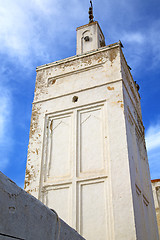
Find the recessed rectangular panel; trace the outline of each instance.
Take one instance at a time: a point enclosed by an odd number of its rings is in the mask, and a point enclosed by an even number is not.
[[[96,182],[98,183],[94,183],[83,185],[81,187],[81,200],[80,207],[81,205],[80,218],[80,233],[85,239],[90,240],[107,240],[107,218],[106,199],[106,195],[105,182]]]
[[[51,128],[52,128],[50,140],[51,142],[50,156],[49,167],[49,177],[54,178],[62,178],[69,177],[71,174],[71,158],[72,138],[72,119],[71,115],[67,115],[69,116],[63,116],[59,118],[53,119],[52,118],[52,123]]]
[[[104,169],[104,138],[103,117],[103,112],[102,108],[94,108],[87,111],[80,111],[79,114],[79,144],[78,142],[79,148],[80,168],[80,172],[84,173],[93,172]]]
[[[60,218],[61,218],[66,222],[69,224],[71,224],[71,188],[68,186],[59,187],[54,189],[49,190],[47,196],[47,206],[50,208],[55,210]]]

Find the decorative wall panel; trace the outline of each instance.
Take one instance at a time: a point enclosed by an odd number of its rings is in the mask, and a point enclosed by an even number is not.
[[[46,131],[46,137],[44,143],[44,162],[43,169],[44,173],[43,186],[43,201],[48,207],[52,208],[57,212],[59,216],[71,226],[76,229],[87,239],[105,240],[110,238],[109,219],[110,218],[109,189],[107,180],[108,176],[107,172],[108,166],[107,157],[109,154],[108,136],[107,132],[106,105],[104,101],[99,103],[88,105],[61,112],[47,115],[45,127]]]
[[[79,133],[78,140],[78,156],[80,165],[79,167],[80,173],[92,173],[97,171],[101,171],[105,169],[104,163],[105,159],[104,158],[104,132],[103,115],[103,109],[104,108],[101,107],[97,108],[92,108],[85,110],[79,111],[78,120]]]
[[[50,134],[48,147],[49,149],[49,157],[48,172],[48,176],[55,179],[69,177],[71,174],[71,163],[72,155],[71,157],[72,139],[72,119],[71,115],[66,115],[58,118],[54,118],[51,120],[50,129]]]
[[[59,217],[63,219],[63,220],[69,224],[71,224],[71,217],[72,212],[71,205],[72,201],[71,194],[71,186],[66,186],[66,185],[64,186],[56,187],[52,189],[49,190],[47,196],[47,206],[52,209],[53,209],[57,212]]]
[[[107,213],[107,201],[106,182],[101,180],[102,181],[96,182],[90,182],[81,184],[80,195],[81,202],[80,205],[80,234],[85,237],[84,238],[88,239],[97,240],[104,240],[108,239],[107,236],[107,229],[108,223],[107,225],[107,220],[109,213]]]

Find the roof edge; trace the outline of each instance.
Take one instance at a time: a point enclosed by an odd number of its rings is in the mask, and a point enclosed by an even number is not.
[[[152,183],[156,182],[160,182],[160,179],[155,179],[151,180]]]
[[[54,65],[63,63],[67,61],[72,61],[73,59],[77,59],[82,58],[86,56],[92,55],[97,53],[98,52],[102,52],[110,48],[112,48],[120,46],[120,42],[116,42],[116,43],[111,44],[101,48],[99,48],[95,50],[89,52],[83,53],[85,54],[76,55],[63,59],[55,61],[51,63],[45,64],[37,67],[36,70],[37,71],[41,70],[42,69],[50,67]]]

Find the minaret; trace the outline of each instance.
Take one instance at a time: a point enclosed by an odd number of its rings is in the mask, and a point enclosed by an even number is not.
[[[139,93],[121,49],[121,41],[105,47],[104,36],[98,22],[93,21],[93,8],[91,1],[90,16],[90,23],[77,28],[77,55],[72,57],[38,67],[32,113],[25,183],[25,189],[44,203],[50,208],[56,210],[59,216],[88,240],[158,240],[158,234],[150,178],[141,112],[140,99]]]
[[[100,47],[104,47],[105,45],[105,39],[102,31],[97,21],[93,21],[93,10],[92,1],[90,1],[91,5],[91,6],[89,9],[89,24],[82,26],[77,28],[77,55],[85,53],[91,51],[99,49]]]

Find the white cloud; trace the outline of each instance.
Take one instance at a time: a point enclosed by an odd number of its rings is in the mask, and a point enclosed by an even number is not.
[[[9,91],[7,90],[3,87],[1,87],[0,90],[0,145],[3,141],[4,144],[6,138],[6,134],[9,130],[10,129],[9,125],[11,114],[11,99]]]
[[[89,1],[81,0],[83,1],[73,0],[63,1],[53,0],[13,0],[0,0],[0,52],[7,54],[12,58],[18,59],[23,66],[31,66],[32,63],[38,59],[43,59],[44,64],[52,59],[55,60],[60,56],[61,47],[57,48],[57,44],[61,43],[66,47],[72,46],[71,42],[71,38],[76,35],[75,28],[81,24],[85,24],[88,19],[88,13]],[[94,8],[95,18],[103,16],[104,31],[107,25],[113,27],[105,33],[112,36],[110,40],[116,39],[116,41],[121,40],[127,48],[127,58],[132,66],[138,65],[148,57],[146,56],[153,56],[153,66],[158,64],[160,61],[160,46],[156,43],[160,41],[160,35],[159,31],[160,25],[160,21],[152,20],[153,24],[142,29],[138,25],[136,30],[132,30],[131,23],[136,19],[141,20],[142,16],[137,11],[137,7],[136,3],[132,2],[128,5],[126,0],[119,2],[115,0],[111,2],[102,1],[101,4],[94,2]],[[128,19],[125,14],[119,14],[120,10],[120,9],[126,12],[129,17]],[[117,19],[113,20],[113,15],[118,14]],[[119,23],[123,23],[123,25],[119,27]],[[77,47],[73,45],[73,50]],[[131,29],[127,33],[127,29]],[[112,6],[119,6],[115,8]]]
[[[41,42],[40,23],[36,14],[36,8],[32,5],[32,1],[20,1],[16,0],[12,1],[10,0],[6,0],[1,2],[0,9],[0,52],[8,55],[13,58],[17,58],[22,64],[27,64],[31,61],[30,57],[32,56],[33,60],[34,56],[39,57],[47,58],[47,54],[42,40]],[[37,10],[38,12],[38,7]]]
[[[138,32],[126,32],[128,33],[124,33],[122,36],[122,40],[124,40],[126,42],[134,44],[136,43],[141,44],[143,44],[145,40],[145,37],[142,33]]]
[[[140,64],[144,63],[146,67],[146,71],[151,70],[156,70],[160,63],[160,45],[156,43],[160,42],[160,33],[158,29],[160,29],[160,20],[156,20],[151,23],[152,24],[145,28],[139,28],[138,31],[133,31],[131,30],[127,32],[126,30],[118,31],[120,30],[116,29],[117,31],[115,34],[116,38],[121,40],[125,48],[124,50],[126,58],[130,66],[133,67],[134,65],[134,70],[133,68],[134,73],[138,71],[141,71],[142,65]],[[127,30],[129,28],[127,27],[126,27]],[[124,28],[125,29],[125,25]]]
[[[70,0],[66,3],[65,1],[49,0],[27,0],[29,1],[21,0],[22,1],[16,0],[6,0],[4,1],[0,0],[0,53],[7,54],[13,59],[17,58],[19,62],[25,66],[30,66],[31,63],[38,59],[43,59],[44,63],[45,62],[49,61],[49,57],[55,57],[58,50],[56,44],[61,41],[64,45],[68,44],[69,46],[69,41],[67,41],[67,37],[69,37],[72,30],[73,25],[77,19],[77,15],[82,12],[83,4],[81,1],[74,0]],[[83,14],[81,14],[82,19]]]
[[[160,123],[154,125],[152,125],[147,129],[146,134],[146,143],[148,151],[151,151],[157,148],[159,148],[159,152],[160,150]]]
[[[152,23],[149,29],[147,35],[148,33],[148,40],[147,45],[148,43],[148,49],[150,49],[150,53],[152,61],[152,63],[150,67],[152,68],[156,67],[155,68],[159,67],[160,61],[160,45],[158,44],[160,41],[160,30],[159,32],[160,26],[160,20],[159,20],[152,22]]]
[[[6,169],[9,163],[9,159],[8,156],[10,151],[12,147],[12,138],[11,140],[12,133],[11,128],[12,130],[12,108],[11,95],[10,91],[3,86],[0,86],[0,170],[3,171]]]
[[[148,152],[149,166],[150,164],[151,178],[153,179],[160,178],[160,122],[156,123],[158,124],[153,124],[147,129],[146,134],[146,144]]]

